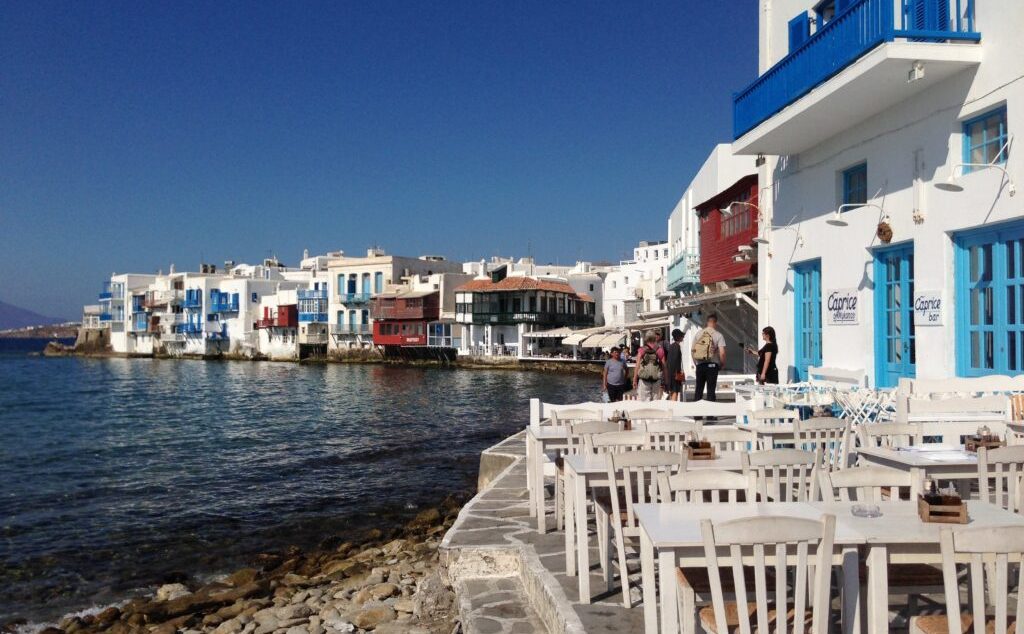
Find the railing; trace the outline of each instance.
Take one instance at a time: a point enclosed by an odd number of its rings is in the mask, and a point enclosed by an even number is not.
[[[217,301],[212,301],[210,305],[210,312],[219,313],[239,312],[239,301],[233,301],[225,302]]]
[[[431,346],[453,348],[461,348],[461,337],[445,336],[438,336],[428,335],[427,340],[427,345]]]
[[[739,138],[843,69],[883,42],[890,42],[897,38],[908,38],[918,41],[942,42],[956,40],[979,41],[981,35],[973,31],[973,0],[921,0],[922,15],[956,15],[953,26],[941,24],[941,19],[934,19],[933,28],[916,28],[923,18],[910,15],[907,0],[904,0],[899,30],[895,27],[894,0],[856,0],[845,10],[836,16],[798,48],[791,52],[742,91],[734,95],[734,139]],[[966,11],[962,11],[961,2],[965,3]]]
[[[184,342],[186,339],[186,334],[179,332],[162,333],[160,339],[165,343],[178,342]]]
[[[431,317],[425,317],[427,312],[425,307],[421,306],[417,307],[407,307],[403,308],[393,307],[377,307],[371,308],[371,315],[375,320],[380,319],[431,319],[436,318],[436,307],[432,312],[435,314]]]
[[[98,294],[98,301],[104,302],[112,300],[112,293],[108,291],[105,291]]]
[[[328,333],[308,333],[299,336],[300,343],[315,344],[324,344],[328,343]]]
[[[324,300],[328,299],[328,293],[326,289],[301,289],[297,291],[297,298],[300,300],[306,299],[311,300]]]
[[[308,323],[325,323],[329,321],[327,312],[298,312],[298,318],[299,322]]]
[[[202,299],[200,298],[186,296],[182,303],[183,308],[190,309],[202,309]]]
[[[99,316],[99,321],[102,322],[108,322],[112,321],[112,317],[111,313],[100,313]]]
[[[667,289],[674,291],[688,284],[695,284],[699,282],[699,274],[700,258],[699,251],[695,249],[687,249],[682,252],[672,260],[667,270]]]
[[[220,330],[214,331],[208,331],[206,334],[206,338],[212,340],[224,340],[228,339],[227,329],[226,325],[222,325]]]
[[[339,295],[338,302],[346,305],[353,304],[361,304],[369,302],[371,298],[371,293],[344,293]]]
[[[503,311],[501,312],[474,312],[470,314],[473,323],[479,324],[494,323],[510,324],[515,323],[554,323],[566,325],[592,325],[594,321],[594,315],[575,314],[552,312]]]
[[[333,335],[345,336],[368,335],[372,333],[372,328],[370,324],[332,324],[330,327],[330,333]]]
[[[200,334],[203,332],[203,328],[202,324],[191,322],[187,322],[177,326],[177,332],[184,334]]]

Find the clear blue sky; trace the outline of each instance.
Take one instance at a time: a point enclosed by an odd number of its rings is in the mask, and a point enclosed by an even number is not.
[[[294,264],[303,250],[360,252],[373,243],[400,254],[437,253],[460,259],[526,254],[528,246],[539,261],[620,259],[640,239],[664,238],[669,211],[713,144],[731,138],[731,94],[756,76],[756,1],[678,0],[657,3],[516,1],[418,2],[411,0],[325,3],[43,2],[0,2],[0,299],[55,316],[77,316],[111,272],[145,272],[226,260],[254,261],[272,253]]]

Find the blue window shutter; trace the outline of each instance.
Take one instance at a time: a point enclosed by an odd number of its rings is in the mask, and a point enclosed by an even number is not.
[[[911,27],[916,30],[924,30],[928,28],[926,17],[926,0],[908,0],[909,15]]]
[[[808,14],[805,12],[790,20],[788,24],[789,34],[789,52],[792,53],[806,42],[810,35],[810,23]]]
[[[933,0],[931,4],[933,12],[932,18],[933,22],[930,26],[933,30],[944,31],[949,30],[950,19],[949,12],[949,3],[945,0]]]

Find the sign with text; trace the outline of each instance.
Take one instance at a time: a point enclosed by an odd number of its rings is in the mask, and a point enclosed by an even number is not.
[[[944,294],[940,291],[921,291],[914,294],[914,324],[917,326],[928,326],[943,325],[944,319]]]
[[[859,291],[855,288],[831,290],[826,297],[825,308],[827,325],[858,325]]]

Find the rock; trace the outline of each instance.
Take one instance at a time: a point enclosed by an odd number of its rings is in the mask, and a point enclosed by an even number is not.
[[[361,629],[368,630],[372,630],[382,623],[394,621],[397,615],[394,609],[389,606],[383,605],[377,605],[373,606],[365,607],[354,615],[352,619],[352,624]]]
[[[191,592],[184,584],[178,583],[172,583],[160,586],[157,590],[156,595],[156,601],[170,601],[191,594]]]
[[[220,624],[213,630],[213,634],[239,634],[242,630],[244,626],[237,618],[232,618]]]
[[[120,608],[111,606],[105,609],[96,615],[94,622],[95,625],[108,626],[118,620],[121,616]]]
[[[40,630],[38,634],[65,634],[64,630],[54,627],[47,627],[47,628]]]
[[[454,602],[454,593],[442,582],[439,572],[435,571],[423,578],[413,598],[414,608],[413,613],[419,620],[424,621],[434,620],[446,616],[450,611]]]
[[[315,612],[309,605],[301,604],[292,604],[276,609],[275,614],[279,621],[290,621],[296,619],[306,619]]]
[[[405,547],[407,543],[404,539],[397,539],[390,542],[381,548],[385,555],[394,555],[401,551]]]
[[[398,612],[410,614],[414,612],[414,603],[412,599],[406,598],[399,598],[393,605],[394,609]]]
[[[282,582],[287,586],[304,587],[312,585],[308,577],[293,573],[288,573],[282,578]]]
[[[242,568],[230,575],[225,580],[226,583],[233,586],[241,586],[255,581],[259,573],[255,568]]]
[[[326,576],[348,574],[350,570],[362,566],[361,562],[354,561],[350,559],[342,559],[333,561],[326,566],[323,570],[323,574]]]
[[[426,528],[432,526],[441,520],[441,515],[439,510],[435,508],[431,508],[421,512],[407,525],[409,529]]]
[[[285,634],[308,634],[309,630],[305,627],[301,626],[292,626],[285,631]]]

